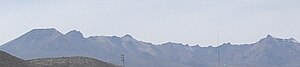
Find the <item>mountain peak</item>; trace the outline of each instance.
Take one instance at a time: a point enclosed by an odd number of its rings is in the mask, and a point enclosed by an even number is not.
[[[232,45],[232,43],[230,42],[226,42],[228,43],[223,43],[223,45]]]
[[[25,37],[29,37],[36,36],[33,38],[43,38],[41,37],[36,37],[39,36],[57,36],[64,35],[62,33],[53,28],[47,28],[43,29],[33,29],[25,34],[21,36],[23,37],[27,38]]]
[[[296,39],[292,38],[288,38],[290,39],[285,39],[290,42],[299,43]]]
[[[259,41],[261,43],[271,43],[284,42],[291,42],[298,43],[298,41],[297,41],[293,38],[286,39],[278,38],[274,37],[270,35],[266,35],[268,36],[264,38]]]
[[[278,41],[283,39],[272,37],[274,36],[268,35],[266,35],[268,36],[264,38],[259,41],[259,42],[264,43],[276,43]]]
[[[134,38],[131,36],[131,35],[127,34],[122,37]]]
[[[74,30],[71,31],[65,34],[65,36],[70,37],[78,37],[83,38],[83,35],[80,31]]]
[[[273,39],[271,40],[277,39],[281,39],[279,38],[273,37],[273,36],[269,34],[264,38],[262,39],[269,39],[267,40]]]
[[[132,38],[134,37],[128,34],[125,35],[120,38]]]
[[[28,33],[33,33],[31,32],[37,33],[46,32],[50,32],[61,33],[59,31],[54,28],[46,28],[44,29],[33,29]]]
[[[138,41],[134,38],[132,38],[134,37],[128,34],[125,35],[120,38],[126,41]]]
[[[266,38],[273,38],[273,35],[272,37],[269,33]]]

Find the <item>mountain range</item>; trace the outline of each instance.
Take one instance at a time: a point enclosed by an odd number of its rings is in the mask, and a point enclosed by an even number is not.
[[[82,33],[79,31],[74,30],[64,34],[60,32],[53,28],[48,29],[34,29],[19,37],[11,41],[0,46],[0,49],[13,55],[27,60],[39,58],[64,57],[73,56],[81,56],[94,58],[108,62],[120,65],[122,64],[120,56],[121,54],[125,54],[125,66],[130,67],[217,67],[215,66],[224,67],[299,67],[300,58],[297,57],[300,56],[300,43],[293,38],[286,39],[278,38],[268,35],[257,42],[250,44],[237,44],[225,43],[219,46],[215,47],[201,47],[197,45],[193,46],[186,45],[179,43],[174,43],[170,42],[162,44],[154,44],[137,40],[130,35],[125,35],[121,37],[115,36],[96,36],[84,37]]]

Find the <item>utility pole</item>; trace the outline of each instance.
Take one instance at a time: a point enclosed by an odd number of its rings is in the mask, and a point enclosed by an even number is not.
[[[220,52],[219,47],[217,47],[217,51],[218,59],[218,65],[216,66],[220,67]]]
[[[218,59],[217,60],[218,64],[217,67],[220,67],[220,48],[219,50],[220,46],[218,46],[217,49],[217,53]],[[219,44],[219,35],[217,35],[217,44]]]
[[[125,67],[125,56],[126,55],[122,54],[121,55],[122,67]]]

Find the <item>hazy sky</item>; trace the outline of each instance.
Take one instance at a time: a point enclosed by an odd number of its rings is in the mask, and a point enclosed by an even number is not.
[[[0,27],[1,35],[0,44],[3,44],[35,28],[55,28],[64,33],[74,29],[76,30],[80,30],[86,37],[94,35],[105,35],[112,36],[110,35],[122,36],[126,34],[130,34],[136,39],[157,44],[168,42],[177,42],[187,44],[198,44],[202,46],[214,45],[218,44],[218,37],[219,39],[219,43],[229,42],[237,44],[244,43],[251,43],[255,42],[269,34],[270,34],[276,37],[288,38],[292,37],[300,40],[300,0],[0,0],[0,21],[1,29]]]

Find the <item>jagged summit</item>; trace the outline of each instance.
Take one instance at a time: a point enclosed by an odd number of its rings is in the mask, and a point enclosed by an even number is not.
[[[269,33],[266,38],[273,38],[273,35],[272,37]]]
[[[279,38],[277,38],[270,35],[266,35],[268,36],[264,38],[259,41],[261,43],[271,43],[276,42],[281,39]]]
[[[283,42],[291,42],[298,43],[298,41],[297,41],[293,38],[291,38],[287,39],[274,37],[270,35],[266,35],[268,36],[264,38],[259,41],[261,43],[270,43]]]
[[[82,35],[82,33],[81,32],[76,30],[73,30],[65,34],[68,35],[72,35],[77,34]]]
[[[121,38],[126,41],[138,41],[134,38],[132,38],[134,37],[128,34],[125,35],[121,37]]]
[[[223,45],[232,45],[232,43],[230,42],[226,42],[228,43],[223,43]]]
[[[280,38],[273,37],[273,36],[269,34],[264,38],[262,39],[267,40],[271,40],[278,39]]]
[[[70,37],[79,37],[83,38],[83,34],[81,32],[76,30],[73,30],[65,34],[65,36]]]
[[[123,38],[133,38],[131,35],[127,34],[123,36],[121,37]]]
[[[288,38],[290,39],[285,39],[290,42],[299,43],[296,39],[292,38]]]

